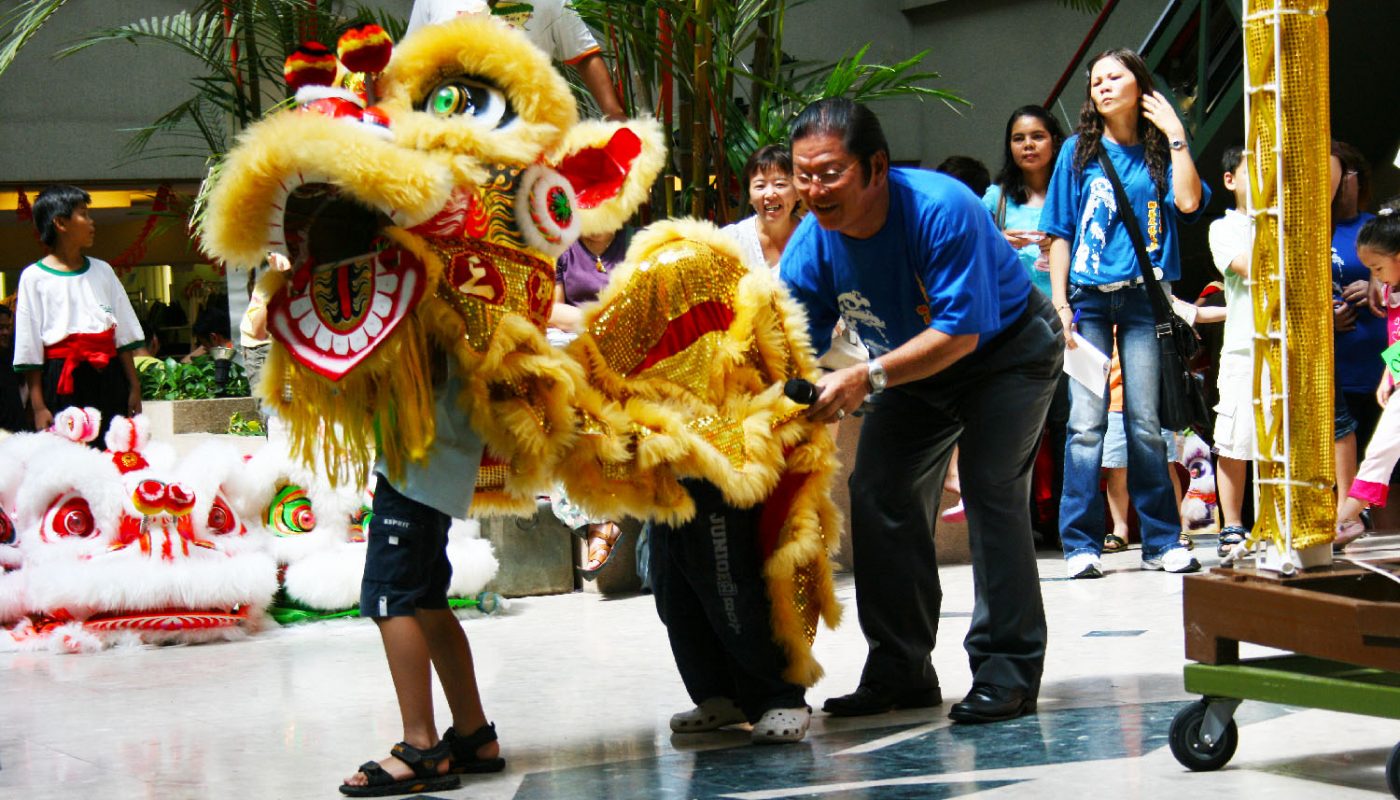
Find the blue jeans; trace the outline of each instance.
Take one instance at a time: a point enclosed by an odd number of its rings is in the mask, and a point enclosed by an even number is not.
[[[1156,558],[1179,545],[1180,521],[1168,469],[1165,443],[1160,429],[1158,407],[1160,371],[1154,316],[1146,287],[1141,284],[1106,293],[1089,288],[1071,287],[1069,301],[1078,315],[1077,332],[1105,353],[1112,354],[1115,324],[1123,381],[1129,493],[1140,520],[1144,559]],[[1065,453],[1065,474],[1060,513],[1061,542],[1066,558],[1083,553],[1101,554],[1105,535],[1104,503],[1099,480],[1107,422],[1107,392],[1100,398],[1077,381],[1071,381],[1071,405]]]

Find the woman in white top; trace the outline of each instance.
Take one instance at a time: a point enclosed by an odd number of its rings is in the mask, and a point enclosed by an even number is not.
[[[766,264],[776,273],[780,257],[799,220],[796,211],[798,200],[797,193],[792,181],[792,167],[790,154],[783,145],[767,145],[754,152],[745,164],[743,178],[748,189],[749,203],[755,214],[723,228],[738,240],[745,262]]]

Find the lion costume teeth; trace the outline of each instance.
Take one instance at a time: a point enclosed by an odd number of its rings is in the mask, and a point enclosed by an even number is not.
[[[288,254],[294,270],[265,277],[274,344],[259,392],[290,425],[295,454],[305,462],[333,465],[333,479],[362,485],[376,450],[393,476],[426,453],[433,440],[432,352],[447,352],[465,381],[458,403],[487,445],[472,512],[533,514],[535,497],[562,481],[574,501],[592,513],[680,521],[695,513],[679,478],[706,478],[738,507],[763,503],[766,568],[776,636],[789,655],[788,680],[809,685],[822,674],[809,650],[819,617],[834,626],[839,615],[826,554],[835,547],[841,521],[828,495],[835,466],[831,436],[780,393],[783,380],[816,374],[803,316],[764,267],[744,264],[732,242],[707,222],[660,222],[637,236],[607,291],[586,315],[586,330],[566,351],[550,347],[543,332],[552,302],[554,258],[579,235],[615,230],[642,204],[665,159],[665,137],[655,120],[580,123],[569,86],[523,35],[488,17],[466,17],[421,29],[397,48],[376,87],[377,106],[326,94],[251,126],[228,156],[211,191],[203,242],[208,253],[232,266],[254,267],[270,249]]]

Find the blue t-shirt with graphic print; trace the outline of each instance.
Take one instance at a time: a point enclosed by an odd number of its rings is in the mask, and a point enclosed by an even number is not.
[[[1132,240],[1122,225],[1113,188],[1097,159],[1091,160],[1080,173],[1072,167],[1079,138],[1078,134],[1069,137],[1060,150],[1041,217],[1042,231],[1069,241],[1071,254],[1069,282],[1075,285],[1097,285],[1132,280],[1141,276]],[[1171,181],[1172,171],[1168,164],[1166,196],[1160,199],[1147,167],[1144,144],[1123,147],[1102,137],[1101,144],[1117,172],[1134,210],[1153,267],[1162,270],[1161,279],[1175,282],[1180,276],[1178,221],[1192,222],[1199,218],[1212,196],[1209,187],[1202,181],[1202,199],[1196,211],[1186,215],[1177,210]]]
[[[1023,313],[1032,285],[1014,250],[1009,246],[976,196],[958,180],[936,172],[896,168],[889,171],[890,208],[886,221],[877,234],[862,240],[822,229],[811,214],[798,225],[780,260],[780,275],[793,297],[806,307],[813,344],[819,354],[828,348],[831,330],[839,316],[856,332],[874,357],[886,353],[931,328],[950,335],[978,334],[980,347]]]

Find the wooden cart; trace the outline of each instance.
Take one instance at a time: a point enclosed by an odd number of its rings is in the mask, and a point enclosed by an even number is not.
[[[1238,736],[1233,714],[1243,700],[1254,700],[1400,719],[1400,581],[1339,560],[1333,565],[1287,577],[1250,568],[1224,567],[1183,579],[1186,656],[1195,662],[1185,668],[1185,689],[1203,697],[1179,711],[1170,729],[1170,747],[1178,761],[1192,771],[1218,770],[1233,757]],[[1240,641],[1291,651],[1293,655],[1240,660]],[[1400,747],[1398,743],[1387,760],[1386,777],[1389,790],[1400,799]],[[1377,568],[1400,575],[1400,558],[1372,562]]]

